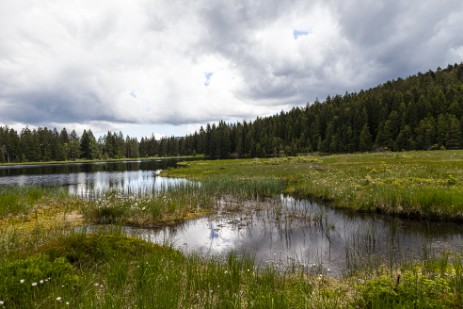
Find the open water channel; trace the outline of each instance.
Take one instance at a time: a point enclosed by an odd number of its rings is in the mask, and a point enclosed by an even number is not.
[[[284,268],[290,265],[315,272],[322,272],[332,276],[339,276],[353,270],[375,265],[379,263],[394,264],[401,261],[425,259],[443,252],[458,253],[463,252],[463,225],[453,223],[406,220],[392,217],[342,211],[323,204],[282,195],[274,198],[256,201],[235,201],[233,197],[225,197],[218,202],[219,210],[217,214],[176,225],[157,229],[123,228],[128,234],[161,244],[167,243],[186,253],[196,253],[204,257],[215,256],[223,256],[232,251],[240,255],[245,255],[255,258],[258,264],[269,264]],[[94,198],[106,192],[115,190],[125,194],[149,194],[188,180],[160,177],[157,171],[175,165],[176,160],[130,161],[103,163],[94,163],[0,167],[0,186],[26,185],[57,186],[83,198]],[[231,207],[239,211],[228,211]]]

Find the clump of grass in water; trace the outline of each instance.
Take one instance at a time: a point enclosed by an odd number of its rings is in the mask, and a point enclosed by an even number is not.
[[[243,179],[228,179],[224,177],[214,177],[201,182],[180,183],[174,186],[165,188],[159,192],[154,192],[150,195],[142,194],[135,196],[122,195],[116,192],[109,193],[93,201],[87,201],[82,209],[87,221],[99,224],[123,224],[143,226],[157,225],[174,221],[180,221],[211,213],[218,204],[222,196],[232,196],[238,200],[251,198],[257,200],[261,198],[280,194],[284,186],[283,181],[272,179],[247,180]]]
[[[157,225],[174,221],[180,221],[211,213],[214,205],[213,197],[207,195],[204,191],[195,189],[197,185],[182,185],[172,187],[152,195],[143,194],[136,196],[119,195],[116,191],[99,198],[95,201],[88,201],[82,209],[87,221],[99,224],[121,224],[143,226],[148,226]]]
[[[233,178],[222,176],[216,176],[205,179],[202,183],[200,190],[204,190],[207,194],[214,195],[222,195],[227,194],[243,198],[252,198],[258,200],[259,198],[276,196],[282,193],[285,186],[285,184],[282,180],[271,178]]]

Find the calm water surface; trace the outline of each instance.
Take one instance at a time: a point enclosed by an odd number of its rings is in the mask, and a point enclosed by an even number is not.
[[[128,233],[156,243],[168,243],[186,253],[194,252],[202,256],[222,256],[232,251],[256,258],[257,263],[275,265],[284,269],[292,264],[314,273],[322,273],[338,277],[369,266],[374,267],[382,263],[396,265],[403,261],[422,260],[445,251],[463,253],[463,226],[451,223],[420,222],[375,215],[361,215],[338,210],[305,200],[299,200],[289,197],[282,196],[278,199],[262,203],[257,210],[247,210],[231,213],[224,212],[205,218],[198,219],[176,226],[154,230],[128,228]]]
[[[57,164],[31,165],[21,165],[9,167],[0,167],[0,186],[17,186],[34,185],[52,187],[62,187],[68,190],[69,193],[85,197],[94,197],[105,193],[109,191],[116,191],[128,194],[148,193],[168,187],[183,182],[187,181],[183,179],[160,177],[156,172],[168,167],[174,166],[178,160],[152,160],[150,161],[128,161],[85,163]]]

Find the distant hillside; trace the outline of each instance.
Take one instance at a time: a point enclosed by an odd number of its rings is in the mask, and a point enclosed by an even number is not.
[[[171,137],[158,140],[153,136],[138,140],[122,134],[110,132],[97,141],[90,130],[84,132],[80,138],[73,130],[69,135],[65,128],[60,132],[44,128],[33,130],[26,128],[19,133],[9,127],[0,127],[0,162],[14,162],[64,160],[82,158],[106,158],[168,156],[203,154],[212,158],[245,157],[262,157],[299,154],[312,152],[331,153],[342,153],[384,150],[398,151],[402,150],[459,149],[463,148],[463,63],[409,77],[391,81],[368,90],[329,97],[323,102],[315,102],[304,107],[248,122],[209,124],[194,134],[183,137]]]
[[[459,149],[463,147],[462,133],[463,127],[463,64],[455,64],[443,69],[438,68],[435,72],[419,73],[406,79],[397,79],[368,90],[329,97],[323,102],[315,102],[303,108],[297,108],[269,117],[256,119],[255,121],[232,124],[221,122],[217,125],[208,125],[195,134],[179,139],[172,139],[170,147],[166,144],[163,150],[159,148],[161,144],[157,141],[158,153],[174,154],[169,152],[169,148],[182,154],[202,153],[213,158],[240,157],[256,157],[274,156],[282,154],[291,155],[316,151],[324,153],[342,153],[378,150],[423,150],[444,148],[449,149]],[[143,139],[140,145],[140,154],[150,154],[147,148],[153,139]]]

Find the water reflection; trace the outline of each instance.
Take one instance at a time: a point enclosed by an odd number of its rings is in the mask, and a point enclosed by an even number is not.
[[[0,166],[0,178],[23,175],[37,175],[60,174],[78,173],[82,172],[86,173],[101,172],[120,172],[127,171],[148,170],[152,171],[160,169],[164,169],[173,166],[180,160],[176,159],[167,159],[163,160],[145,160],[141,161],[137,160],[115,161],[105,162],[74,163],[52,164],[22,165],[6,166]]]
[[[182,179],[167,178],[158,176],[157,171],[166,167],[174,166],[177,160],[154,160],[150,161],[128,161],[85,163],[33,165],[27,165],[3,167],[0,168],[0,186],[22,186],[29,185],[66,188],[71,194],[92,198],[103,194],[109,191],[117,191],[126,194],[149,194],[186,181]]]
[[[291,263],[315,272],[322,271],[336,277],[361,268],[384,262],[394,264],[404,260],[421,259],[444,250],[461,252],[463,248],[462,236],[463,232],[462,226],[455,224],[446,224],[433,223],[432,227],[428,224],[368,215],[357,215],[325,207],[311,202],[282,196],[279,200],[268,202],[267,208],[259,206],[260,210],[235,213],[223,213],[189,222],[175,227],[167,227],[159,230],[129,229],[130,233],[156,243],[173,243],[175,247],[185,252],[194,252],[203,256],[216,255],[223,255],[233,250],[240,254],[254,256],[259,263],[270,264],[285,267]]]
[[[67,185],[70,194],[88,197],[93,197],[100,196],[106,192],[115,191],[130,195],[142,195],[151,194],[154,192],[158,192],[172,186],[187,182],[185,179],[160,177],[156,175],[153,171],[127,171],[123,172],[104,172],[71,174],[69,178],[75,180]]]

